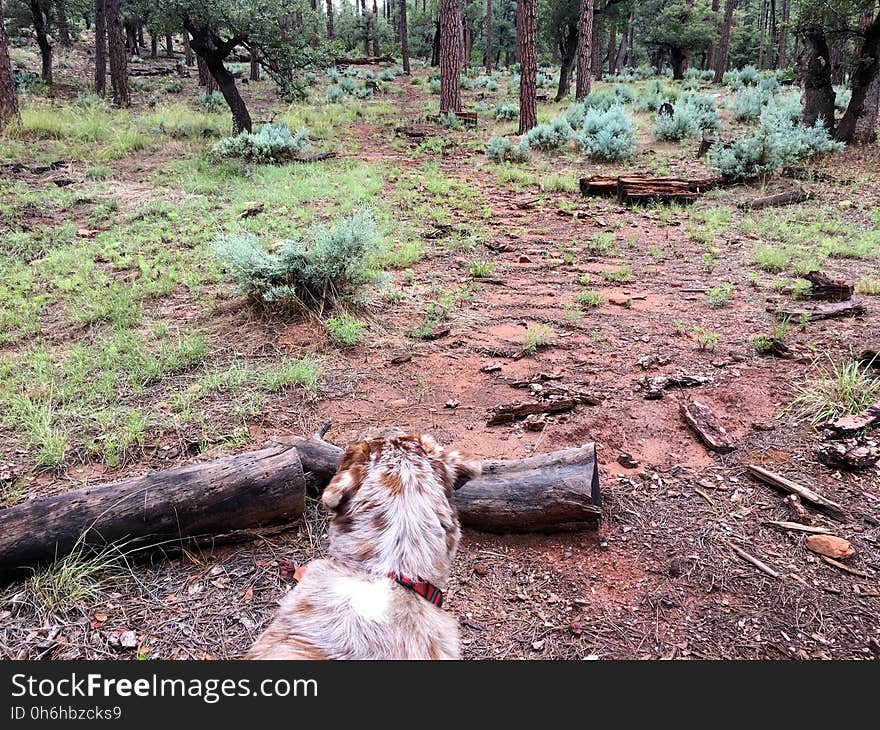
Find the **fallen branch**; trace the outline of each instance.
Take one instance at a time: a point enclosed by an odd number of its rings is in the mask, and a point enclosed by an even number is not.
[[[727,541],[724,541],[726,545],[732,549],[737,555],[768,575],[779,580],[780,574],[757,558],[748,553],[734,544]]]
[[[571,411],[581,402],[574,398],[562,398],[562,399],[542,401],[523,401],[499,405],[491,409],[489,418],[486,425],[491,426],[507,424],[534,414],[553,414]]]
[[[735,446],[730,436],[720,422],[717,416],[705,405],[697,401],[691,401],[681,405],[680,410],[683,417],[687,424],[693,429],[708,448],[719,453],[728,453],[734,450]]]
[[[347,58],[342,57],[334,59],[334,65],[366,65],[384,63],[393,63],[394,59],[393,55],[389,54],[378,56],[371,56]]]
[[[797,321],[805,317],[811,321],[815,321],[833,318],[863,315],[866,311],[866,307],[861,297],[853,297],[845,301],[826,304],[820,304],[810,307],[782,309],[778,311],[778,317],[787,318]]]
[[[812,490],[782,476],[769,471],[757,465],[748,465],[747,469],[755,478],[792,494],[796,494],[802,499],[824,508],[830,513],[839,518],[845,515],[843,508],[838,504],[826,498],[820,494]]]
[[[838,279],[832,278],[819,271],[814,271],[806,274],[804,278],[812,284],[809,292],[805,296],[814,299],[826,299],[834,301],[845,301],[852,298],[854,291],[854,285],[842,279]]]
[[[830,565],[853,575],[864,578],[870,578],[869,574],[863,571],[853,568],[825,555],[820,556],[822,561]]]
[[[802,523],[783,521],[767,521],[763,524],[774,526],[784,530],[797,531],[814,534],[830,534],[831,531],[825,528],[815,526],[800,524]]]
[[[320,153],[307,157],[296,157],[291,161],[298,163],[311,163],[331,159],[337,157],[337,153],[334,151],[328,151]]]
[[[0,582],[29,575],[32,568],[67,554],[84,535],[88,545],[103,545],[121,540],[136,540],[143,546],[233,532],[252,540],[249,528],[294,522],[304,511],[306,493],[319,494],[335,473],[343,450],[323,440],[324,427],[312,439],[285,437],[258,451],[188,465],[111,484],[85,488],[33,500],[0,511]],[[596,527],[602,513],[594,443],[526,459],[485,463],[483,473],[455,493],[462,523],[473,528],[497,532],[555,531]]]
[[[800,203],[812,199],[813,195],[807,191],[799,190],[794,190],[781,193],[755,198],[740,205],[741,208],[754,209],[760,209],[768,207],[775,207]]]

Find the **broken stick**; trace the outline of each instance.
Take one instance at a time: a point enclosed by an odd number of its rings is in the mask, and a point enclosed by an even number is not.
[[[780,574],[757,558],[748,553],[734,544],[727,541],[723,541],[729,547],[740,557],[753,565],[763,572],[772,577],[778,579]]]
[[[717,416],[705,405],[697,401],[691,401],[681,405],[681,413],[684,419],[710,449],[719,453],[728,453],[734,450],[735,446],[730,436],[721,424]]]
[[[831,514],[839,519],[846,514],[841,506],[818,493],[793,481],[757,465],[748,465],[747,469],[755,478],[792,494],[796,494],[802,499],[824,508]]]

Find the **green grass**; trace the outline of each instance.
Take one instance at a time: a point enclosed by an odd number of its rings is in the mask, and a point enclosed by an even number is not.
[[[710,307],[715,308],[720,308],[726,306],[732,293],[732,284],[725,282],[719,287],[709,290],[708,295]]]
[[[690,331],[693,338],[696,342],[700,350],[704,350],[712,352],[716,350],[719,339],[719,335],[702,327],[693,326]]]
[[[627,283],[632,281],[633,279],[631,267],[629,264],[623,264],[616,269],[609,271],[602,272],[602,275],[605,280],[610,282]]]
[[[856,292],[869,295],[880,295],[880,277],[876,277],[867,275],[860,279],[856,286]]]
[[[606,255],[610,255],[614,253],[614,246],[616,239],[614,232],[595,232],[586,246],[592,254]]]
[[[293,386],[303,387],[307,395],[312,396],[316,393],[321,381],[321,368],[318,362],[311,356],[307,355],[301,358],[293,360],[284,360],[276,367],[271,368],[261,373],[257,382],[263,390],[270,392],[281,390]]]
[[[331,339],[336,346],[341,347],[352,347],[358,344],[367,325],[363,320],[358,319],[347,313],[344,313],[329,319],[325,322],[326,329]]]
[[[529,327],[524,334],[524,342],[523,353],[530,356],[536,354],[537,351],[550,345],[554,335],[553,331],[548,325],[534,325]]]
[[[597,308],[603,303],[603,299],[600,293],[590,290],[579,294],[576,301],[581,307],[590,308]]]
[[[861,413],[880,399],[880,380],[871,371],[869,365],[854,361],[840,363],[828,357],[826,362],[817,360],[813,365],[812,370],[795,389],[795,395],[789,407],[798,417],[808,420],[812,426],[846,415]]]
[[[468,267],[468,272],[475,278],[491,277],[495,270],[495,263],[492,261],[472,261]]]

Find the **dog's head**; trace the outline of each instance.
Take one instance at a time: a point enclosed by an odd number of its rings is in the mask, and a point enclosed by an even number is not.
[[[452,449],[445,449],[429,435],[396,433],[352,443],[345,451],[337,473],[324,491],[323,504],[331,511],[330,552],[334,557],[357,561],[385,574],[390,571],[435,582],[444,580],[458,543],[459,529],[452,497],[453,491],[481,473],[481,462]]]

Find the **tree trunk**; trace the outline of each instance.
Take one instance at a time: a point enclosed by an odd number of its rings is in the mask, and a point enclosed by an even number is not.
[[[601,81],[603,76],[603,69],[601,47],[601,43],[599,39],[601,38],[601,28],[597,28],[594,24],[592,42],[592,57],[591,68],[594,80]]]
[[[411,70],[408,43],[407,8],[407,0],[400,0],[400,21],[399,19],[401,48],[402,62],[403,71],[405,75],[411,75]]]
[[[193,66],[194,60],[192,50],[190,43],[190,39],[189,34],[185,29],[183,33],[184,45],[184,56],[186,65],[189,67]]]
[[[610,19],[609,24],[610,25],[607,57],[608,63],[608,73],[612,76],[616,74],[615,64],[617,43],[616,38],[617,23],[614,19]]]
[[[684,76],[685,63],[687,58],[686,54],[683,49],[673,45],[670,49],[671,62],[674,80],[683,80]]]
[[[249,81],[260,81],[260,68],[258,58],[258,52],[256,47],[250,47],[250,66]]]
[[[58,29],[59,40],[63,46],[71,46],[71,39],[68,22],[66,14],[65,0],[56,0],[55,4],[56,14],[56,22]]]
[[[577,22],[573,22],[567,28],[565,36],[560,44],[561,59],[560,76],[557,94],[555,98],[556,103],[560,101],[567,96],[570,90],[571,82],[571,77],[577,57],[578,45],[578,26]]]
[[[440,0],[440,62],[441,84],[440,107],[441,113],[456,112],[461,112],[460,76],[462,63],[460,41],[462,26],[462,20],[459,0]]]
[[[150,58],[154,59],[158,58],[158,38],[156,33],[151,33]]]
[[[579,19],[579,35],[577,63],[576,99],[580,100],[589,94],[591,89],[592,73],[593,43],[592,37],[593,29],[593,0],[581,0]]]
[[[193,49],[203,62],[210,76],[216,83],[232,114],[233,122],[233,134],[237,135],[243,131],[252,132],[252,121],[246,105],[237,88],[234,77],[224,65],[224,61],[243,39],[237,37],[224,41],[207,27],[194,25],[187,21],[186,28],[192,38],[191,43]]]
[[[41,56],[41,76],[47,85],[51,86],[53,82],[52,53],[52,46],[48,40],[46,20],[41,6],[39,0],[30,0],[30,8],[32,20]]]
[[[377,0],[373,0],[371,22],[372,20],[373,40],[373,56],[379,56],[380,54],[378,22],[378,13]]]
[[[18,126],[21,122],[12,74],[12,69],[8,51],[8,42],[5,27],[2,0],[0,0],[0,131],[9,126]]]
[[[139,48],[145,49],[146,47],[143,24],[139,24],[137,27],[137,43]]]
[[[777,68],[785,68],[787,57],[787,49],[789,29],[790,13],[790,0],[782,0],[782,23],[779,36],[778,52],[777,57]]]
[[[864,40],[855,63],[851,81],[852,97],[836,132],[836,139],[846,142],[874,142],[877,136],[878,94],[880,90],[880,13],[865,27]]]
[[[492,35],[493,31],[492,8],[492,0],[486,0],[486,13],[485,30],[486,36],[485,59],[485,67],[487,73],[491,73],[493,68],[492,57]]]
[[[124,23],[125,43],[129,53],[133,56],[139,56],[139,52],[137,35],[137,31],[134,25],[129,23]]]
[[[823,31],[817,29],[806,32],[804,36],[804,46],[799,63],[804,85],[801,120],[804,126],[811,127],[818,121],[823,121],[830,135],[834,133],[834,105],[835,95],[831,78],[831,69],[829,48]]]
[[[441,44],[441,24],[439,16],[435,23],[435,30],[432,48],[431,66],[435,67],[440,64]]]
[[[370,17],[366,10],[366,0],[361,0],[361,10],[363,21],[363,48],[364,56],[370,55],[371,18]]]
[[[109,53],[109,62],[114,102],[118,107],[129,107],[131,103],[128,81],[127,66],[127,59],[121,9],[121,0],[105,0],[105,6]]]
[[[304,513],[306,494],[319,494],[336,472],[343,450],[320,439],[287,439],[258,451],[184,466],[111,484],[74,490],[0,510],[0,582],[31,575],[31,569],[62,557],[79,545],[100,547],[109,543],[137,539],[145,550],[152,544],[257,527],[274,523],[290,523]],[[481,474],[453,494],[463,526],[494,532],[542,532],[595,528],[601,517],[601,496],[594,443],[519,460],[484,462]],[[252,540],[252,532],[239,537]]]
[[[327,25],[326,34],[327,40],[331,41],[335,39],[334,26],[334,13],[332,0],[326,0]]]
[[[95,92],[103,97],[106,93],[107,51],[107,39],[105,5],[105,0],[94,0],[95,30]]]
[[[710,42],[708,48],[706,62],[706,67],[714,69],[715,65],[716,43],[714,37]],[[716,14],[720,8],[720,0],[712,0],[711,10]]]
[[[173,37],[171,33],[165,33],[165,53],[166,57],[170,58],[174,58]]]
[[[758,69],[763,69],[764,57],[764,49],[766,30],[767,0],[761,0],[759,16],[759,44],[758,63],[757,65]]]
[[[517,45],[519,50],[520,64],[520,103],[519,134],[523,134],[537,125],[536,93],[537,65],[537,0],[518,0],[518,30]]]
[[[729,49],[733,18],[733,14],[736,6],[736,0],[726,0],[719,45],[715,69],[714,83],[719,84],[723,83],[723,77],[727,67]]]

